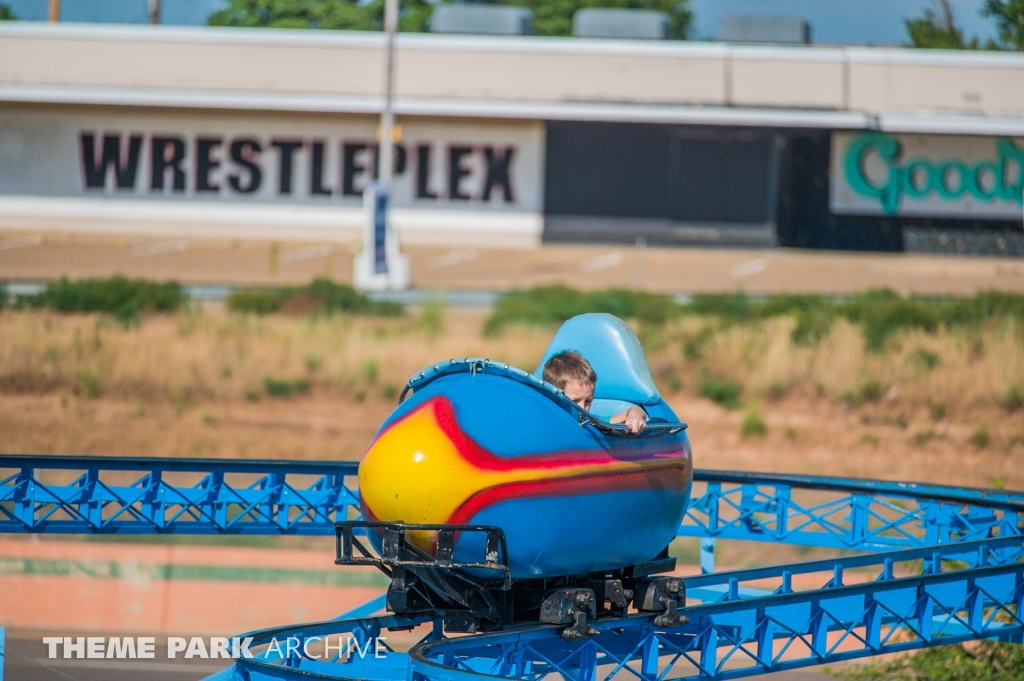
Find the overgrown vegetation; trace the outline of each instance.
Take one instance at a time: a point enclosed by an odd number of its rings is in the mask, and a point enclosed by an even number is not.
[[[648,292],[623,289],[609,289],[585,292],[562,285],[553,285],[512,291],[501,296],[494,310],[485,323],[484,336],[494,336],[511,324],[555,325],[577,315],[589,312],[606,312],[624,319],[634,320],[647,325],[661,325],[681,312],[680,307],[668,296]]]
[[[269,376],[265,376],[263,381],[265,390],[268,396],[286,399],[290,397],[293,393],[304,394],[308,392],[310,388],[310,380],[302,378],[292,381],[279,379]]]
[[[996,641],[980,641],[975,643],[928,648],[913,654],[900,656],[890,659],[828,670],[832,674],[845,681],[1024,681],[1024,646]]]
[[[841,412],[856,411],[868,445],[895,442],[922,452],[956,445],[970,452],[1019,452],[1024,440],[1018,417],[1024,407],[1024,299],[1021,295],[989,292],[963,299],[902,297],[890,291],[870,291],[842,300],[818,296],[699,295],[682,304],[664,295],[618,290],[583,292],[557,285],[504,295],[490,318],[446,311],[439,301],[424,306],[418,313],[387,317],[395,312],[342,285],[322,280],[302,288],[245,290],[231,297],[228,307],[250,314],[180,304],[177,313],[148,316],[128,333],[107,322],[106,316],[56,314],[50,310],[106,310],[129,299],[139,309],[166,309],[173,305],[146,293],[103,297],[96,282],[58,282],[0,317],[0,391],[172,404],[176,415],[208,401],[298,399],[307,391],[314,398],[392,404],[408,376],[443,357],[486,356],[527,368],[535,366],[560,321],[595,308],[627,318],[639,332],[657,385],[670,400],[699,397],[733,412],[732,435],[758,436],[753,411],[765,422],[793,400],[831,404]],[[782,425],[767,431],[768,439],[789,437]],[[164,291],[155,285],[135,288],[143,292]]]
[[[0,3],[0,21],[12,21],[18,18],[11,9],[9,5],[5,3]]]
[[[31,308],[45,308],[64,313],[89,312],[109,313],[125,325],[137,322],[140,313],[151,312],[173,312],[179,310],[187,300],[187,295],[178,282],[153,282],[141,279],[129,279],[119,274],[105,279],[70,280],[65,277],[50,283],[41,291],[34,295],[17,297],[17,306]]]
[[[738,401],[742,388],[738,383],[731,381],[722,379],[712,376],[708,376],[701,382],[699,390],[700,395],[728,409],[735,409],[738,405]]]
[[[740,435],[745,438],[750,437],[764,437],[767,433],[767,425],[758,409],[752,408],[745,413],[740,425]]]
[[[107,313],[126,326],[138,324],[140,314],[152,312],[162,313],[180,311],[188,301],[188,294],[178,282],[155,282],[116,275],[105,279],[71,280],[65,277],[50,283],[36,295],[19,296],[15,302],[16,307],[32,309],[44,308],[64,313]],[[320,277],[304,287],[258,288],[240,289],[229,294],[225,301],[226,308],[235,312],[263,315],[279,312],[297,314],[321,314],[346,313],[395,318],[404,314],[404,306],[391,301],[374,301],[348,284],[341,284]],[[443,318],[435,311],[432,319],[425,320],[436,335],[443,326]],[[0,285],[0,309],[7,302],[6,289]]]
[[[230,311],[263,315],[278,312],[307,313],[350,313],[389,317],[401,316],[405,310],[401,304],[390,301],[374,301],[348,284],[340,284],[324,278],[318,278],[305,287],[257,288],[234,291],[225,298],[225,305]]]
[[[618,289],[585,292],[558,285],[511,292],[502,296],[485,326],[485,334],[495,334],[513,323],[552,325],[584,312],[606,312],[650,326],[659,326],[678,316],[713,317],[725,325],[749,323],[784,317],[794,319],[791,337],[793,344],[805,345],[819,342],[828,335],[836,318],[843,318],[861,327],[867,349],[880,353],[888,340],[899,331],[914,328],[933,334],[941,325],[951,328],[976,328],[989,321],[1011,319],[1024,323],[1024,295],[994,291],[981,292],[969,298],[901,296],[890,289],[871,289],[842,300],[816,295],[784,295],[756,298],[742,294],[696,294],[688,303],[678,304],[666,295]],[[707,329],[688,339],[687,354],[695,358],[709,338]],[[922,355],[918,358],[931,370],[938,361],[938,356]]]

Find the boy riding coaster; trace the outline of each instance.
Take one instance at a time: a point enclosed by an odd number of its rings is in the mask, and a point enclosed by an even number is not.
[[[581,408],[589,412],[593,401],[597,382],[597,374],[589,362],[576,350],[565,350],[552,356],[545,365],[543,371],[543,380],[562,390],[567,397]],[[612,424],[624,424],[629,434],[638,434],[646,428],[648,416],[644,410],[637,406],[630,406],[627,410],[611,416],[608,422]]]

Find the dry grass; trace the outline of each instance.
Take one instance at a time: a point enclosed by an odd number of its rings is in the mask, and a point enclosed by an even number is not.
[[[396,320],[335,316],[299,318],[277,315],[257,317],[196,308],[178,315],[150,316],[137,328],[122,328],[99,316],[10,311],[0,315],[0,391],[38,394],[67,389],[81,396],[176,402],[236,400],[263,394],[265,379],[309,383],[313,392],[324,396],[367,399],[383,391],[389,400],[410,374],[440,359],[461,356],[485,356],[532,369],[550,337],[551,330],[515,326],[496,338],[482,337],[480,315],[440,313],[435,309]],[[944,411],[1002,404],[1024,384],[1024,330],[1009,323],[996,324],[980,331],[900,332],[882,353],[865,352],[862,331],[841,319],[819,344],[796,345],[789,339],[793,321],[783,318],[718,329],[714,322],[689,318],[662,330],[643,332],[651,365],[665,393],[676,387],[697,395],[702,377],[713,376],[740,384],[742,401],[772,400],[794,392],[857,404],[881,399],[913,406],[942,404]],[[703,339],[693,349],[693,338]]]
[[[364,401],[378,395],[391,402],[407,377],[424,366],[449,357],[482,355],[531,369],[542,355],[550,330],[515,326],[494,339],[482,336],[479,314],[447,314],[435,308],[399,319],[356,318],[343,315],[299,318],[280,315],[260,317],[194,308],[177,315],[150,316],[137,328],[122,328],[99,316],[13,311],[0,314],[0,391],[39,394],[65,390],[87,398],[108,397],[175,404],[267,398],[267,378],[325,397]],[[831,399],[853,407],[880,400],[912,407],[929,406],[935,415],[990,405],[1014,408],[1012,396],[1024,387],[1024,330],[1007,321],[978,330],[901,331],[882,353],[866,352],[861,329],[840,319],[820,343],[797,346],[790,338],[793,322],[786,318],[723,327],[707,319],[689,318],[670,326],[642,333],[654,373],[666,394],[678,389],[695,396],[709,376],[740,385],[740,402],[770,401],[794,394]]]
[[[211,309],[144,318],[140,327],[124,329],[96,316],[4,311],[0,321],[0,452],[327,459],[357,459],[394,405],[398,389],[410,374],[440,359],[462,356],[485,356],[532,369],[541,355],[554,329],[512,327],[497,338],[482,338],[483,314],[433,310],[395,320],[352,318],[245,317]],[[899,332],[880,354],[865,352],[862,331],[840,320],[818,345],[793,345],[787,319],[721,327],[709,320],[688,318],[659,330],[643,330],[653,372],[670,404],[689,424],[699,467],[857,476],[1024,489],[1024,411],[1006,397],[1024,384],[1024,342],[1019,328],[998,324],[973,332]],[[709,375],[741,386],[737,408],[727,410],[699,395]],[[308,383],[308,390],[293,390],[289,398],[270,396],[264,383],[267,377],[294,385]],[[759,412],[766,432],[742,438],[743,414]],[[988,437],[984,448],[976,435],[983,427]]]
[[[861,328],[839,319],[821,343],[795,346],[789,338],[794,321],[779,317],[762,323],[729,327],[711,334],[700,348],[699,356],[681,360],[671,347],[653,354],[652,365],[665,377],[673,370],[697,376],[703,372],[741,384],[745,399],[773,399],[792,392],[831,398],[853,405],[880,398],[910,406],[944,405],[946,411],[1003,404],[1015,387],[1024,384],[1024,329],[1009,322],[994,324],[979,331],[941,330],[933,335],[917,329],[899,332],[881,353],[866,352]],[[683,339],[698,337],[714,327],[701,320],[688,320],[657,341],[657,345],[673,346]]]
[[[39,393],[66,390],[81,396],[186,403],[264,398],[266,378],[292,382],[308,382],[313,393],[328,397],[368,399],[379,393],[387,393],[389,401],[412,373],[441,358],[470,355],[488,356],[524,366],[538,360],[548,335],[538,330],[521,330],[498,339],[483,340],[479,333],[479,318],[460,314],[448,320],[446,333],[414,316],[398,320],[356,318],[340,315],[302,319],[278,315],[263,317],[229,314],[217,309],[194,309],[179,315],[147,317],[139,328],[122,329],[97,316],[8,311],[0,315],[0,389],[6,392]]]

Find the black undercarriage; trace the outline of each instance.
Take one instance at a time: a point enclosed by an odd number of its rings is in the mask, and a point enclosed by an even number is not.
[[[681,578],[656,575],[674,570],[676,562],[665,550],[650,562],[616,570],[551,578],[511,579],[504,533],[499,527],[476,525],[423,525],[362,521],[336,523],[336,565],[372,565],[392,579],[387,594],[388,610],[404,615],[440,615],[448,632],[494,631],[518,623],[546,623],[566,626],[561,635],[568,640],[578,640],[594,633],[589,623],[599,618],[626,616],[631,603],[636,610],[654,615],[656,626],[673,627],[688,621],[678,612],[685,604],[685,592]],[[480,534],[483,554],[478,562],[454,562],[453,551],[456,540],[466,534]],[[381,555],[375,556],[357,537],[373,531],[381,537]],[[415,543],[416,535],[437,543],[433,556]]]

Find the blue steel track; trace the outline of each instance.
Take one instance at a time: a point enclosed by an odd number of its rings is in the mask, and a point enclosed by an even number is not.
[[[255,658],[239,660],[216,679],[387,679],[465,681],[507,677],[535,681],[548,677],[582,681],[634,677],[642,681],[736,678],[984,638],[1024,642],[1024,494],[865,480],[715,471],[696,471],[694,495],[678,535],[700,538],[702,575],[686,577],[689,624],[677,629],[656,629],[649,617],[639,615],[596,622],[599,635],[578,643],[565,643],[554,626],[532,626],[447,639],[436,621],[395,616],[367,616],[383,606],[380,600],[350,617],[250,633]],[[0,533],[292,535],[334,535],[334,521],[358,518],[356,463],[11,456],[0,456]],[[719,539],[843,549],[839,558],[715,573],[714,546]],[[338,655],[316,660],[315,644],[325,636],[350,636],[362,644],[387,637],[388,630],[418,626],[423,639],[407,652],[389,651],[380,658]],[[269,644],[289,637],[301,645],[280,653]]]

